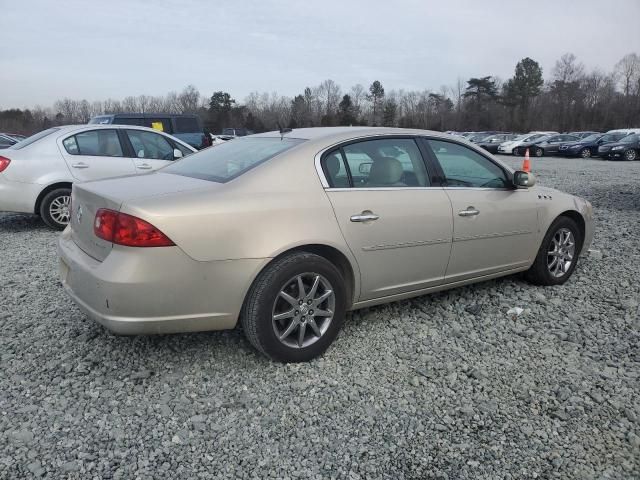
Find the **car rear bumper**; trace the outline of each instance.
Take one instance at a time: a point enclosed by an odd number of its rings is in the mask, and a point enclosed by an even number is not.
[[[151,334],[230,329],[235,327],[245,295],[255,276],[270,259],[250,259],[204,262],[194,261],[177,247],[147,248],[114,247],[105,260],[101,262],[92,258],[79,248],[72,239],[68,227],[59,238],[58,247],[60,280],[65,289],[82,311],[114,333],[124,335]]]

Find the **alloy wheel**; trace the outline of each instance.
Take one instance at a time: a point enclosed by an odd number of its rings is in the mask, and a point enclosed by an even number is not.
[[[543,151],[541,148],[537,148],[535,151],[535,155],[538,157],[542,157],[544,152]]]
[[[70,195],[62,195],[53,199],[49,207],[49,213],[52,219],[57,223],[61,225],[66,225],[69,223],[70,215],[70,207],[71,199]]]
[[[315,343],[327,332],[334,316],[336,299],[333,287],[325,277],[316,273],[309,272],[297,275],[286,282],[280,290],[275,300],[272,311],[272,324],[274,332],[280,342],[291,348],[305,348]]]
[[[632,149],[629,149],[625,154],[625,156],[626,160],[631,161],[635,160],[637,156],[636,151]]]
[[[573,233],[567,228],[560,228],[553,236],[547,252],[547,266],[548,270],[554,277],[559,278],[564,276],[570,269],[575,257],[575,239]]]
[[[581,152],[581,157],[584,158],[589,158],[591,157],[591,153],[590,149],[586,148],[584,148]]]

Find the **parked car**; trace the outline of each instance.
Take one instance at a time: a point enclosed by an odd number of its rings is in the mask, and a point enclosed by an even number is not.
[[[558,132],[529,132],[529,133],[521,135],[510,141],[506,141],[498,146],[498,154],[515,154],[515,149],[524,143],[530,142],[545,135],[546,135]]]
[[[40,215],[45,224],[54,229],[63,229],[69,222],[72,183],[124,175],[143,174],[167,165],[174,160],[195,152],[194,148],[178,139],[152,129],[142,127],[92,124],[50,128],[30,137],[3,151],[0,157],[0,211],[28,213]]]
[[[503,133],[505,132],[491,131],[486,131],[482,132],[477,132],[474,134],[467,137],[468,140],[474,143],[478,143],[478,142],[482,141],[488,137],[499,133]]]
[[[249,135],[253,135],[254,133],[253,131],[245,128],[224,128],[219,136],[227,140],[238,137],[248,136]]]
[[[498,152],[498,147],[504,142],[513,140],[519,136],[516,134],[497,134],[486,137],[482,140],[475,143],[480,147],[494,154]]]
[[[577,132],[568,132],[569,135],[573,135],[581,139],[594,135],[601,135],[601,132],[589,131],[579,131]]]
[[[4,134],[0,134],[0,149],[5,149],[17,143],[19,141],[14,138]]]
[[[6,132],[2,132],[1,134],[0,132],[0,136],[5,136],[13,139],[17,142],[23,140],[28,137],[24,135],[13,133]]]
[[[438,132],[387,128],[336,127],[304,129],[243,137],[197,153],[150,175],[75,184],[73,188],[71,223],[59,238],[60,277],[65,289],[85,313],[118,334],[147,334],[235,328],[239,320],[251,344],[272,359],[288,362],[305,361],[320,355],[336,337],[348,311],[523,271],[534,284],[561,285],[573,274],[579,254],[589,247],[593,234],[593,210],[587,200],[536,185],[533,175],[512,170],[482,149]]]
[[[632,161],[640,158],[640,136],[637,132],[623,137],[617,142],[609,143],[598,146],[598,155],[604,159],[611,160],[623,160]]]
[[[140,126],[152,128],[173,136],[187,143],[197,149],[205,148],[211,145],[211,137],[203,128],[202,123],[198,115],[190,114],[168,114],[158,113],[154,114],[132,113],[114,114],[96,116],[90,120],[89,124],[107,124],[130,125]]]
[[[514,155],[525,155],[528,148],[531,155],[538,157],[549,155],[557,154],[561,144],[578,140],[578,137],[567,134],[553,134],[537,138],[530,142],[524,142],[514,149]]]
[[[598,156],[598,147],[601,145],[618,141],[628,134],[625,132],[620,132],[618,133],[605,133],[607,134],[598,133],[576,141],[561,144],[558,151],[558,154],[564,156],[579,156],[583,158],[589,158],[594,156]]]

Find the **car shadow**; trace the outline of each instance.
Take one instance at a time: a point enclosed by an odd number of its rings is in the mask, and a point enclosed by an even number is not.
[[[15,213],[0,213],[0,232],[9,232],[16,233],[30,231],[49,231],[53,232],[53,230],[49,229],[42,221],[39,216],[35,215]]]

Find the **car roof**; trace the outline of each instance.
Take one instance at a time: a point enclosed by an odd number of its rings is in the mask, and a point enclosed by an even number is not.
[[[251,137],[275,137],[292,138],[308,140],[318,140],[329,141],[333,139],[339,141],[353,137],[355,138],[372,135],[425,135],[436,136],[444,138],[451,138],[451,135],[435,131],[415,129],[408,129],[389,127],[319,127],[292,129],[281,134],[279,131],[274,131],[251,135]]]
[[[195,152],[197,150],[185,142],[169,134],[151,128],[131,125],[109,124],[83,124],[77,125],[68,125],[53,127],[57,129],[55,137],[56,139],[63,135],[90,130],[107,129],[124,129],[148,131],[165,135],[171,137],[174,141],[178,142],[182,145],[187,146]]]

